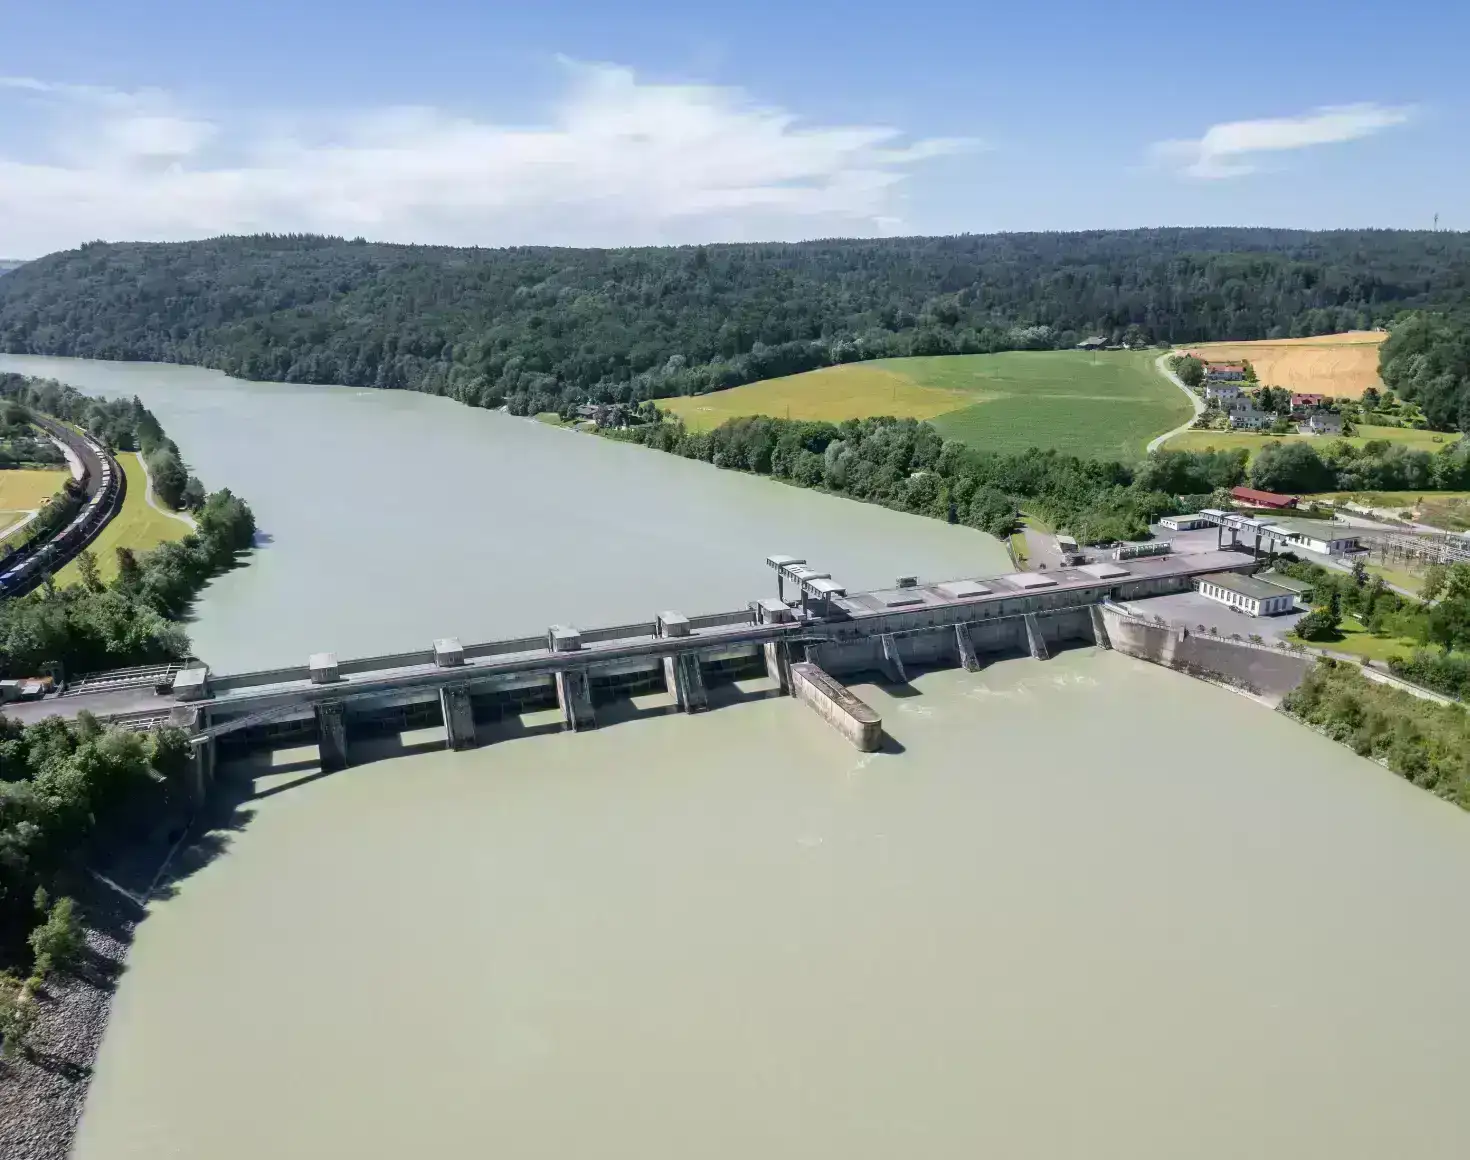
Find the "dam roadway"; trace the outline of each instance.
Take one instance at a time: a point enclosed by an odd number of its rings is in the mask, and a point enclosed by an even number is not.
[[[557,706],[568,730],[594,727],[598,703],[638,693],[666,691],[676,707],[691,713],[706,708],[708,685],[760,675],[808,701],[863,749],[876,744],[876,723],[831,710],[825,679],[873,671],[905,683],[907,667],[960,665],[973,671],[987,654],[1023,652],[1041,658],[1066,643],[1108,644],[1096,606],[1188,590],[1200,574],[1255,569],[1255,557],[1224,549],[927,584],[907,576],[892,588],[850,594],[827,574],[794,557],[770,556],[780,596],[753,601],[746,609],[692,618],[666,611],[650,622],[589,630],[553,626],[545,635],[465,646],[450,638],[418,652],[340,661],[332,654],[316,654],[304,665],[238,674],[213,674],[205,667],[127,670],[81,678],[56,697],[6,708],[21,721],[89,712],[104,721],[139,729],[170,723],[188,729],[200,760],[201,792],[212,771],[217,744],[237,749],[317,741],[325,769],[348,765],[349,737],[354,732],[442,725],[452,749],[473,747],[476,723]],[[792,682],[792,662],[805,666],[808,679]]]

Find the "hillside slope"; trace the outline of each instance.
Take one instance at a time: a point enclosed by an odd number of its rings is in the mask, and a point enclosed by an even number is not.
[[[400,246],[314,237],[231,237],[176,244],[93,244],[28,263],[0,280],[0,351],[197,363],[251,378],[419,389],[524,413],[561,409],[589,398],[607,402],[694,393],[868,358],[1066,347],[1093,333],[1142,341],[1264,338],[1371,327],[1414,305],[1457,305],[1470,297],[1470,234],[1376,231],[1320,233],[1245,229],[1166,230],[1025,234],[607,250],[528,248],[492,250]]]

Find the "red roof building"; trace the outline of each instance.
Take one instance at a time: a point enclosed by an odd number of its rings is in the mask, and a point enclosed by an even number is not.
[[[1319,407],[1326,403],[1327,397],[1321,394],[1307,393],[1293,393],[1291,397],[1291,404],[1292,408],[1304,407]]]
[[[1297,501],[1295,497],[1277,494],[1244,487],[1237,487],[1230,490],[1231,497],[1234,501],[1255,508],[1275,509],[1296,508]]]

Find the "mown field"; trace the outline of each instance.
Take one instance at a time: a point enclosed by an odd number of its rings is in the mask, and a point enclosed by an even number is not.
[[[1336,440],[1328,437],[1294,434],[1278,436],[1246,431],[1190,430],[1172,437],[1164,446],[1171,450],[1190,450],[1247,448],[1253,456],[1263,447],[1274,442],[1311,442],[1323,447]],[[1451,444],[1462,436],[1456,434],[1417,429],[1360,425],[1353,436],[1345,441],[1359,447],[1372,440],[1381,439],[1434,453]]]
[[[660,400],[658,406],[682,418],[694,430],[708,430],[733,417],[756,415],[829,421],[890,415],[929,420],[946,436],[986,450],[1017,452],[1035,446],[1083,456],[1139,459],[1149,439],[1189,419],[1192,410],[1186,397],[1155,370],[1156,352],[1088,352],[1064,351],[906,358],[845,365],[760,382],[706,395]]]
[[[26,511],[40,508],[64,486],[70,475],[67,470],[33,469],[0,469],[0,511]]]
[[[1262,384],[1303,392],[1357,398],[1369,387],[1382,388],[1378,373],[1378,348],[1387,337],[1384,331],[1358,331],[1331,335],[1297,339],[1210,343],[1181,348],[1208,361],[1229,361],[1250,360]]]
[[[147,481],[142,465],[135,453],[121,453],[116,457],[126,477],[126,492],[122,509],[101,532],[91,546],[103,578],[110,581],[117,573],[116,548],[125,546],[140,553],[165,541],[180,539],[189,534],[189,528],[183,522],[149,506],[146,500]],[[61,569],[57,576],[57,584],[79,583],[80,576],[76,562],[72,561]]]

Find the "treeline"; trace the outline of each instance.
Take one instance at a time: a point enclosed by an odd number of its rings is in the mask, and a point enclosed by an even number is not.
[[[225,488],[205,496],[195,511],[196,530],[178,541],[166,542],[140,555],[125,547],[117,548],[117,577],[105,584],[90,550],[77,557],[82,582],[60,587],[48,578],[41,588],[26,597],[0,602],[0,676],[38,675],[55,661],[69,674],[187,657],[190,643],[179,621],[207,580],[233,566],[239,553],[253,544],[256,523],[248,505]],[[115,449],[148,447],[177,459],[177,448],[167,439],[153,416],[137,402],[94,400],[51,382],[0,382],[0,389],[16,391],[42,410],[41,401],[55,402],[72,422],[94,417],[99,425],[82,424]]]
[[[1249,482],[1256,488],[1280,493],[1301,494],[1330,491],[1403,491],[1458,490],[1470,488],[1470,443],[1460,439],[1433,453],[1384,440],[1371,440],[1359,447],[1339,438],[1324,443],[1319,451],[1317,444],[1298,441],[1267,442],[1250,463]]]
[[[1378,231],[1317,232],[1240,229],[1164,229],[602,250],[520,248],[489,250],[385,245],[310,236],[229,237],[177,244],[93,244],[31,262],[0,280],[0,350],[199,364],[247,378],[418,389],[521,414],[697,393],[832,364],[882,357],[1067,347],[1093,335],[1128,344],[1301,336],[1381,325],[1414,307],[1456,308],[1470,301],[1470,234]]]
[[[1282,705],[1287,712],[1366,756],[1382,762],[1401,776],[1465,808],[1470,808],[1470,713],[1460,704],[1443,706],[1366,679],[1356,666],[1321,658]]]
[[[175,443],[166,436],[159,422],[138,398],[112,400],[86,395],[66,384],[48,379],[40,379],[0,372],[0,393],[11,405],[22,406],[77,424],[114,451],[138,451],[143,455],[158,498],[175,510],[196,510],[205,502],[203,483],[188,473]]]
[[[146,836],[166,809],[187,803],[188,744],[183,731],[167,729],[147,734],[105,729],[85,713],[72,723],[53,716],[26,727],[0,716],[0,922],[0,1029],[7,1055],[23,1045],[32,1008],[21,992],[21,977],[32,976],[31,991],[49,971],[65,971],[77,966],[84,953],[80,923],[70,899],[63,895],[90,860],[112,844]]]
[[[1434,429],[1470,431],[1470,313],[1452,317],[1422,312],[1406,319],[1395,328],[1380,350],[1380,376],[1384,383],[1418,405]]]
[[[0,469],[37,465],[48,466],[65,466],[66,456],[47,438],[32,426],[30,414],[26,407],[12,400],[0,401]]]

